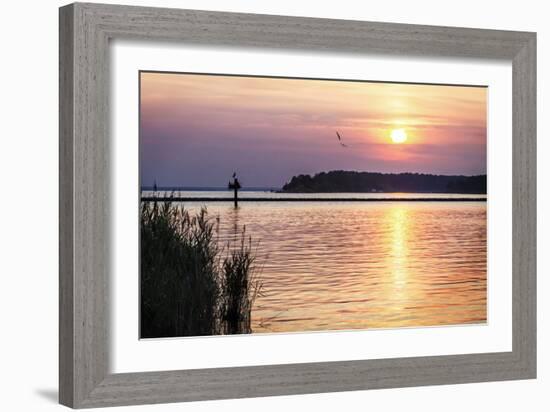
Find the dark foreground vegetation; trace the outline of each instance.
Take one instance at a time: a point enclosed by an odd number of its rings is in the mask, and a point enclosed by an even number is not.
[[[469,194],[486,194],[487,190],[486,175],[468,176],[457,175],[453,176],[410,173],[391,174],[349,171],[331,171],[318,173],[313,176],[307,175],[301,175],[295,176],[282,188],[282,192],[295,193],[325,193],[348,192],[355,193],[376,192],[450,193]]]
[[[141,338],[149,338],[251,333],[251,311],[254,300],[261,291],[261,283],[257,277],[258,272],[251,240],[246,238],[244,228],[240,244],[220,246],[217,235],[218,223],[209,217],[205,208],[193,216],[186,210],[169,202],[141,202],[141,266],[140,289],[141,295],[140,332]]]

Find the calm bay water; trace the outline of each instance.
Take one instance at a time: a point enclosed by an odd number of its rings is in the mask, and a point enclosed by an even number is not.
[[[263,192],[243,192],[240,196],[279,197],[278,201],[242,202],[236,210],[230,202],[182,202],[187,210],[196,211],[206,205],[210,216],[220,218],[220,238],[223,244],[240,242],[243,225],[256,246],[265,295],[257,298],[252,315],[253,333],[428,326],[486,322],[486,203],[477,201],[432,202],[427,201],[405,202],[386,201],[370,202],[348,202],[284,201],[286,194]],[[453,197],[448,195],[374,193],[359,196],[388,198]],[[186,197],[227,196],[231,193],[225,192],[180,192],[176,194]],[[341,194],[324,194],[323,196],[346,197]],[[359,194],[349,194],[356,199]],[[463,199],[467,195],[455,195]]]

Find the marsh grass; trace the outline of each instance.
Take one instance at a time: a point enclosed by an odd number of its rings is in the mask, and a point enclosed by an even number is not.
[[[251,333],[251,313],[253,303],[257,296],[262,293],[262,284],[258,278],[259,272],[256,262],[256,254],[253,250],[251,238],[246,238],[244,227],[241,237],[240,247],[232,249],[229,256],[223,261],[222,268],[222,295],[221,300],[223,333],[228,334]]]
[[[141,314],[140,336],[146,338],[251,333],[251,313],[254,300],[261,292],[262,288],[252,240],[246,236],[244,227],[239,245],[220,245],[218,238],[219,220],[210,218],[205,207],[193,216],[182,207],[169,202],[141,202],[141,249],[140,308]]]

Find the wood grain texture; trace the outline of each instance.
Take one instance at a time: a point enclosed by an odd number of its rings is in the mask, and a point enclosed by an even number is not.
[[[260,15],[77,3],[60,8],[60,377],[60,403],[75,408],[280,395],[395,387],[534,378],[536,374],[536,188],[535,142],[536,132],[536,37],[533,33]],[[134,39],[183,42],[187,44],[240,46],[301,51],[325,51],[333,53],[372,53],[418,55],[465,58],[493,58],[511,61],[513,66],[513,194],[513,351],[500,353],[299,364],[121,374],[109,374],[108,325],[109,209],[109,43],[110,39]]]
[[[513,60],[513,126],[513,282],[513,351],[518,353],[523,365],[532,375],[536,376],[536,213],[536,37],[532,36],[517,53]]]
[[[60,135],[59,152],[59,262],[60,269],[59,276],[59,401],[64,404],[73,404],[74,360],[73,341],[74,337],[73,318],[74,311],[73,302],[73,236],[74,229],[73,224],[73,119],[74,104],[73,95],[73,40],[74,20],[66,8],[64,13],[60,13],[59,24],[60,31],[59,58],[60,65],[59,82],[59,131]]]

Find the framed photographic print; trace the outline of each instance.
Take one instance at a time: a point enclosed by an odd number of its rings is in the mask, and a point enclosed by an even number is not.
[[[77,408],[534,378],[536,372],[535,214],[536,36],[532,33],[77,3],[60,8],[60,403]]]

